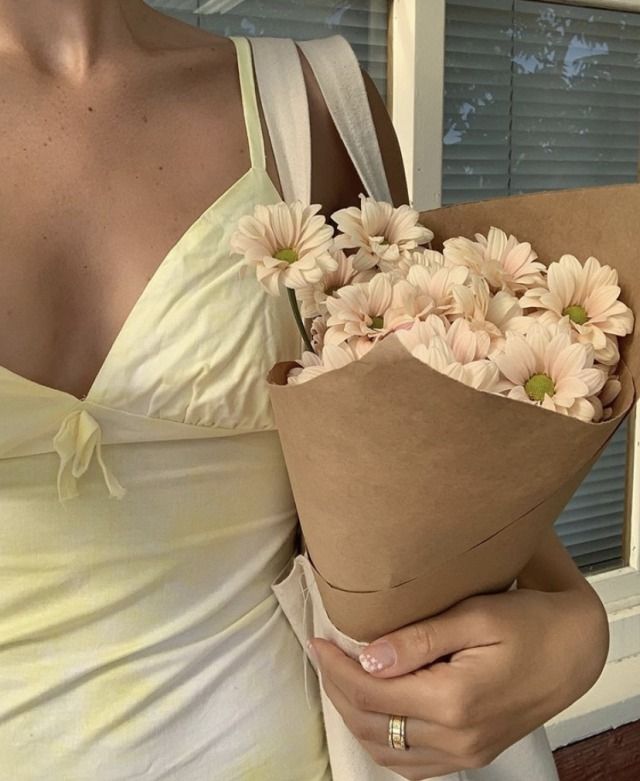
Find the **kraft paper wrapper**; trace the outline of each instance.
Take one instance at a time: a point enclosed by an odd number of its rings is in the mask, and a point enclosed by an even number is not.
[[[385,633],[441,611],[469,595],[506,590],[533,555],[545,530],[552,525],[633,405],[640,369],[640,326],[622,340],[619,372],[623,390],[615,402],[612,419],[599,423],[585,423],[536,406],[473,389],[434,370],[409,354],[393,334],[380,341],[363,359],[299,385],[285,385],[292,362],[276,364],[268,376],[269,390],[297,509],[315,578],[329,617],[338,629],[358,641],[370,641]],[[448,236],[486,234],[492,224],[531,243],[546,264],[566,253],[575,254],[582,263],[590,254],[618,270],[623,300],[640,316],[640,184],[543,193],[453,206],[421,214],[421,222],[435,231],[435,249]]]

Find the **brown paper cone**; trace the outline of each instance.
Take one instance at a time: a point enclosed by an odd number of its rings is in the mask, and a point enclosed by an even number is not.
[[[589,424],[542,408],[473,389],[435,371],[409,354],[392,333],[360,360],[303,384],[286,386],[286,375],[292,363],[275,365],[268,378],[271,399],[299,517],[318,586],[329,617],[340,630],[356,640],[368,640],[442,610],[469,595],[506,589],[533,555],[543,531],[554,522],[632,406],[640,367],[640,341],[635,333],[622,340],[620,374],[623,389],[615,404],[611,420]],[[436,233],[436,239],[487,231],[493,224],[533,245],[546,264],[569,252],[583,261],[590,254],[618,269],[624,300],[637,315],[640,305],[640,186],[629,185],[531,195],[455,206],[421,214],[421,221]]]

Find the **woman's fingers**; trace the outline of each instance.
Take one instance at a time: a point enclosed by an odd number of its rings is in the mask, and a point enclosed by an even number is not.
[[[388,747],[388,736],[389,714],[376,713],[360,711],[351,704],[340,690],[327,678],[323,683],[325,691],[352,734],[367,748],[387,748],[395,754],[395,759],[402,765],[402,758],[396,755],[409,753]],[[429,724],[412,717],[406,717],[405,742],[411,749],[412,757],[419,758],[423,761],[446,761],[451,759],[450,753],[438,747],[447,741],[450,736],[445,733],[445,728]]]
[[[439,713],[445,705],[446,694],[442,686],[426,687],[416,687],[413,676],[406,676],[384,680],[378,679],[368,674],[359,663],[350,658],[332,643],[315,637],[310,647],[313,648],[324,680],[330,679],[352,705],[359,710],[383,713],[393,713],[427,719],[430,712]]]
[[[490,761],[491,757],[478,753],[478,745],[474,734],[454,730],[410,717],[406,719],[405,740],[409,750],[405,751],[391,748],[387,739],[389,715],[358,711],[330,680],[326,679],[323,684],[326,693],[349,730],[357,739],[377,764],[393,769],[408,778],[421,779],[456,772],[462,769],[482,766]],[[416,775],[405,775],[409,771]]]
[[[501,639],[491,618],[490,604],[481,597],[471,597],[434,617],[414,623],[379,638],[364,649],[359,658],[362,666],[368,672],[382,679],[402,675],[421,668],[451,654],[467,648],[490,645]]]
[[[313,641],[323,679],[330,679],[357,710],[386,714],[393,713],[414,718],[460,731],[486,723],[486,693],[492,678],[481,670],[488,667],[485,656],[489,651],[484,648],[475,648],[460,652],[454,661],[436,663],[427,668],[401,676],[385,679],[373,676],[363,670],[360,665],[331,643],[315,637]]]

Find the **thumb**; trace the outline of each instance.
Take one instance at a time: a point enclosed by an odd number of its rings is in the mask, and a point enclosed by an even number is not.
[[[363,649],[358,658],[362,667],[368,672],[380,678],[385,678],[403,675],[421,668],[443,657],[466,648],[489,644],[497,640],[488,636],[486,617],[481,598],[472,597],[431,618],[422,620],[380,637]]]

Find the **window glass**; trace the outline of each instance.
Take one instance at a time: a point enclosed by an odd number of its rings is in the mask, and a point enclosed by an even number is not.
[[[640,114],[640,14],[520,0],[447,0],[443,148],[443,203],[450,203],[536,191],[637,181]],[[622,545],[626,503],[628,425],[622,426],[556,523],[556,530],[583,572],[622,565]]]
[[[182,20],[225,36],[250,36],[287,37],[299,40],[323,37],[334,34],[341,34],[350,42],[362,67],[366,69],[385,98],[387,86],[387,38],[389,5],[388,0],[348,0],[308,2],[304,0],[219,0],[199,3],[194,0],[147,0],[149,5]]]

